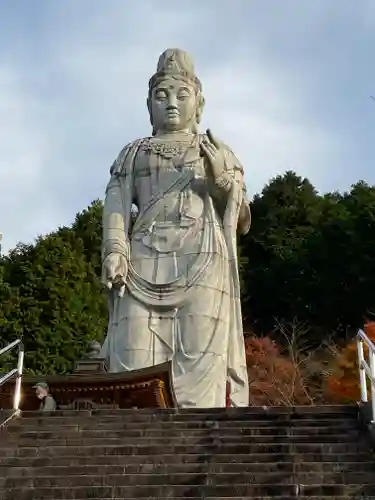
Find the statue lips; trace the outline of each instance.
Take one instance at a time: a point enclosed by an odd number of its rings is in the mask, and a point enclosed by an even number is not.
[[[167,118],[178,118],[180,115],[179,111],[176,109],[169,109],[171,110],[167,110],[166,114]]]
[[[179,120],[179,114],[175,113],[171,114],[167,114],[166,116],[166,119],[167,121],[171,121],[175,122],[175,121]]]

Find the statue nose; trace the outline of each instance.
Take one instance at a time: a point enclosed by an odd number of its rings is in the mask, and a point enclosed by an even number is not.
[[[178,109],[177,103],[177,99],[176,96],[170,95],[168,101],[167,110],[176,109]]]
[[[168,105],[166,109],[166,113],[169,114],[179,114],[179,111],[178,106],[174,105]]]

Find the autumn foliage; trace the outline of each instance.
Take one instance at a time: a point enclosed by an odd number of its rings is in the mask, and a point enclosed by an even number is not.
[[[314,403],[307,388],[302,364],[291,355],[283,354],[277,344],[269,337],[258,338],[254,336],[248,336],[245,341],[246,354],[249,378],[250,390],[250,405],[254,406],[287,405],[304,405]]]
[[[359,401],[361,397],[360,390],[356,340],[353,340],[340,352],[332,366],[332,372],[331,376],[327,378],[326,382],[325,391],[327,395],[333,402],[340,403],[351,403]],[[375,343],[375,322],[370,322],[365,325],[364,329],[367,336]],[[368,360],[368,348],[364,345],[365,360]]]

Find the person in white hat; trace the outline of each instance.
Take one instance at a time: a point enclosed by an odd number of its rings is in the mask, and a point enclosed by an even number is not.
[[[43,412],[52,412],[56,410],[56,403],[49,391],[49,385],[45,382],[39,382],[34,386],[32,387],[36,389],[36,395],[41,401],[39,410]]]

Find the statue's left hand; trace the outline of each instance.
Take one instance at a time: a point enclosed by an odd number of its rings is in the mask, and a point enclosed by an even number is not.
[[[103,264],[102,275],[102,281],[107,287],[110,291],[113,288],[117,289],[119,295],[121,298],[124,294],[127,275],[128,269],[128,265],[125,256],[118,252],[111,252],[104,260]]]
[[[201,149],[208,161],[210,169],[210,173],[214,181],[215,181],[224,173],[225,169],[225,164],[224,149],[218,140],[214,137],[209,129],[206,131],[208,140],[204,139],[200,145]]]

